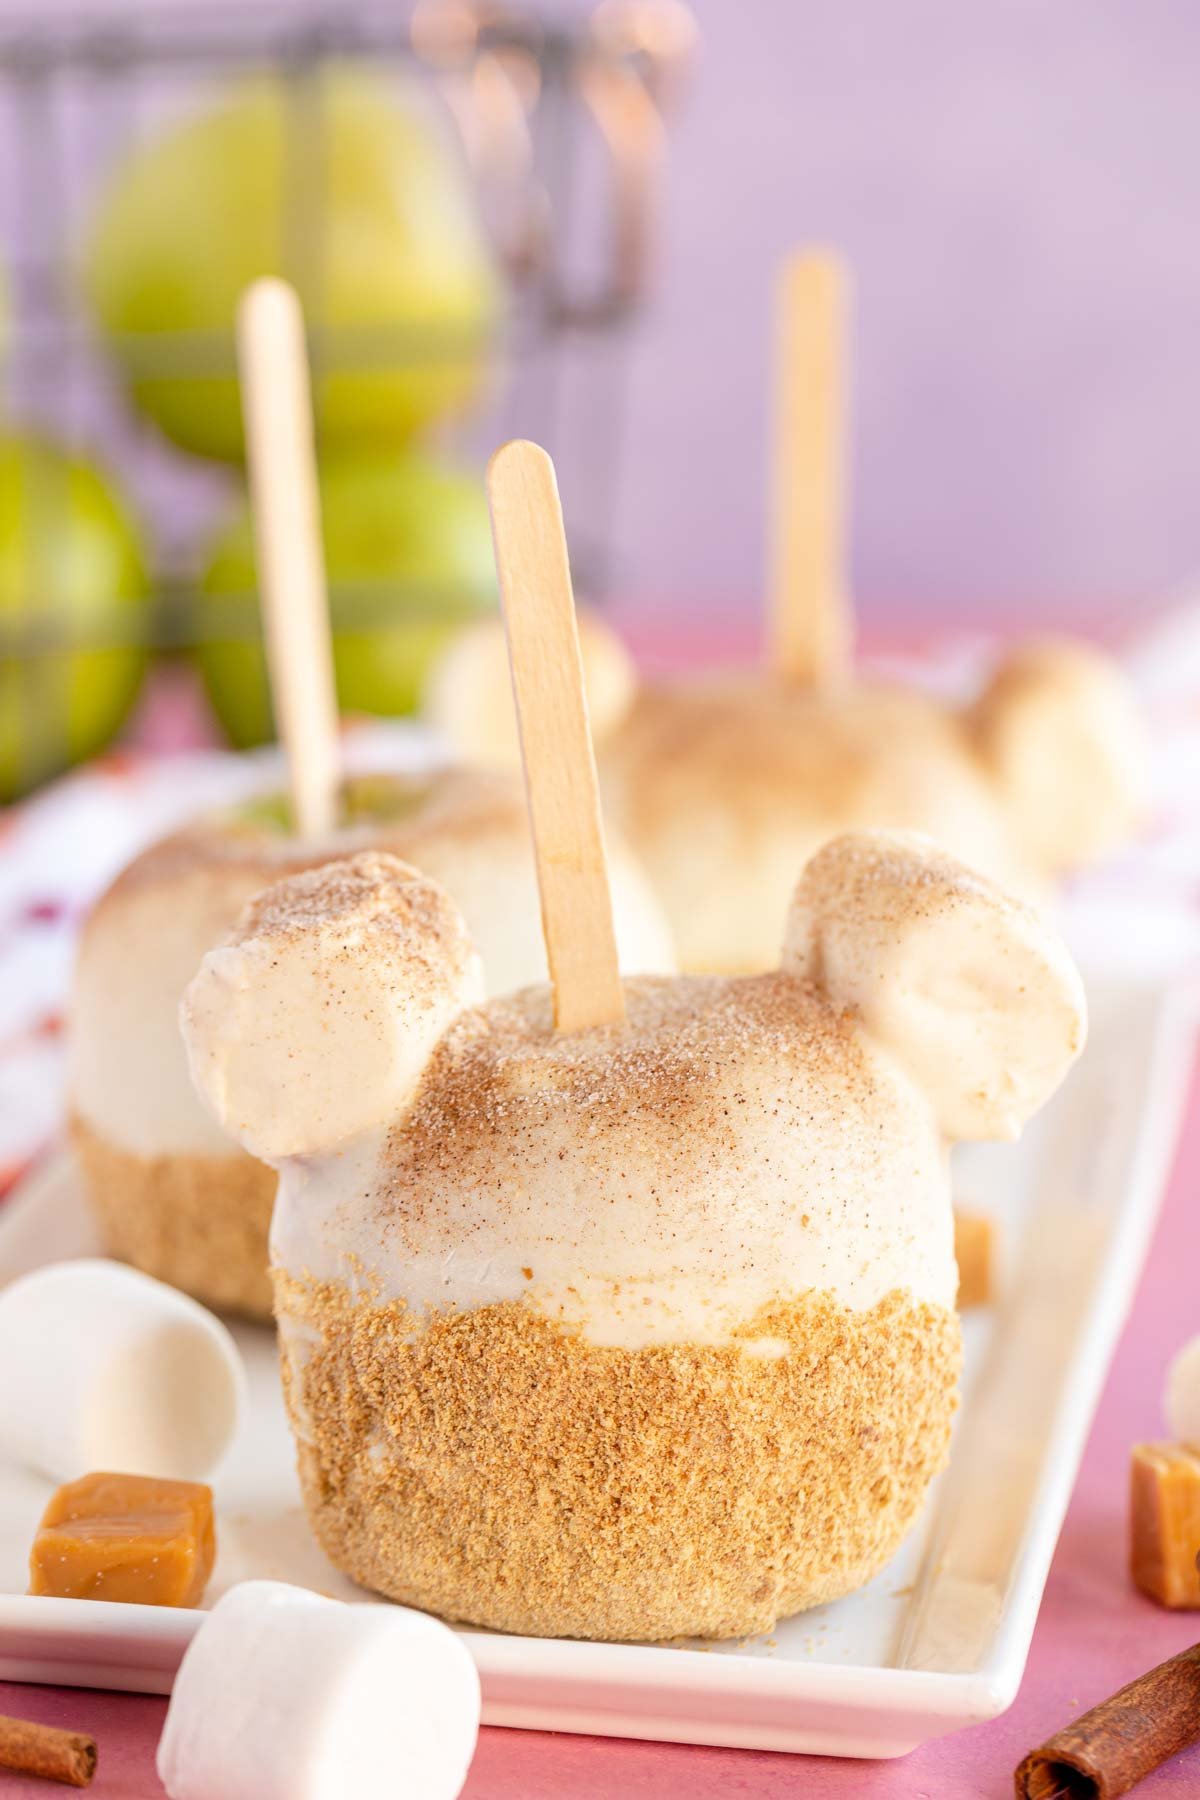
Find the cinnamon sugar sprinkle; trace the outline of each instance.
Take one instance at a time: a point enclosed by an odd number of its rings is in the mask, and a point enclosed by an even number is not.
[[[797,1149],[812,1113],[845,1115],[845,1154],[872,1152],[879,1138],[879,1070],[865,1052],[852,1017],[838,1010],[808,983],[778,974],[751,978],[639,978],[626,981],[627,1018],[623,1024],[573,1033],[554,1032],[550,990],[530,989],[464,1013],[448,1028],[431,1057],[411,1109],[392,1128],[385,1145],[373,1207],[382,1225],[415,1226],[443,1204],[443,1195],[467,1190],[502,1204],[536,1177],[547,1156],[571,1160],[562,1177],[583,1166],[602,1168],[610,1195],[620,1194],[626,1170],[658,1163],[665,1185],[716,1194],[743,1181],[748,1129]],[[456,1229],[470,1226],[455,1209]]]
[[[332,861],[296,874],[259,892],[246,906],[232,941],[236,943],[252,937],[288,943],[298,941],[317,928],[334,937],[343,929],[360,927],[401,942],[430,962],[437,962],[455,950],[462,935],[461,921],[447,894],[418,870],[390,853],[360,852],[351,860]],[[351,940],[347,950],[363,957],[371,952]]]
[[[324,1005],[336,1006],[342,991],[345,965],[371,974],[380,996],[394,989],[412,1010],[442,1002],[474,954],[460,914],[446,890],[392,854],[374,851],[300,872],[258,893],[244,908],[237,928],[228,941],[234,947],[251,940],[282,951],[320,933],[322,945],[319,985],[324,991]]]
[[[869,798],[899,756],[915,780],[934,782],[948,764],[984,792],[986,776],[971,735],[969,718],[913,689],[863,682],[838,693],[834,702],[789,684],[773,685],[759,677],[737,675],[719,680],[665,684],[642,689],[624,726],[603,751],[604,772],[620,785],[622,822],[630,825],[635,837],[684,816],[702,795],[704,804],[735,808],[743,830],[775,832],[788,819],[825,820],[831,829],[870,812]]]
[[[943,851],[922,834],[895,831],[850,833],[833,840],[808,861],[797,888],[806,910],[815,917],[833,920],[868,920],[875,924],[895,924],[941,916],[956,903],[989,905],[996,913],[1030,912],[1024,902],[1005,893],[991,881]]]

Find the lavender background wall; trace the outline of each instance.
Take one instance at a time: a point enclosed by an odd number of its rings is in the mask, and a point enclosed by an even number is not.
[[[961,0],[696,0],[705,48],[674,144],[664,284],[639,348],[620,536],[627,570],[640,593],[717,606],[751,603],[760,583],[768,282],[776,256],[795,240],[827,238],[849,251],[858,280],[853,562],[866,610],[918,600],[949,610],[1044,597],[1058,612],[1153,599],[1200,568],[1200,12],[1192,0],[1006,0],[964,5]]]
[[[1157,601],[1200,567],[1200,7],[1191,0],[693,0],[704,38],[690,97],[673,136],[661,292],[637,342],[617,536],[625,587],[648,601],[714,610],[755,607],[761,586],[769,280],[778,255],[797,241],[824,239],[844,247],[857,271],[853,563],[863,610],[880,614],[910,602],[965,613],[1038,599],[1060,615]],[[120,0],[41,0],[52,11],[111,10]],[[591,0],[515,0],[579,12]],[[0,0],[0,14],[27,12],[30,0]]]

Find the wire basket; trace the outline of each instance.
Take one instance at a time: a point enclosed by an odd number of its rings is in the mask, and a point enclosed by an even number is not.
[[[514,433],[537,438],[556,456],[580,593],[599,601],[608,587],[629,333],[651,281],[668,118],[692,43],[691,17],[677,0],[609,0],[570,26],[455,0],[425,0],[402,22],[391,8],[316,11],[258,4],[73,21],[36,17],[0,25],[0,254],[9,286],[3,367],[6,428],[100,463],[129,499],[147,545],[149,603],[94,615],[74,604],[54,519],[92,507],[83,473],[53,458],[18,468],[24,523],[14,549],[5,464],[0,456],[0,800],[25,790],[111,736],[154,658],[202,647],[213,626],[198,590],[208,542],[241,489],[238,469],[179,452],[128,400],[134,381],[217,382],[236,373],[231,330],[100,333],[81,293],[78,248],[112,175],[135,149],[217,103],[233,82],[259,74],[278,84],[285,126],[278,271],[318,291],[328,222],[320,216],[324,75],[335,67],[363,65],[427,109],[465,167],[507,296],[502,325],[489,345],[487,391],[468,416],[435,430],[437,455],[476,470],[494,445]],[[309,334],[315,389],[339,373],[429,366],[461,354],[452,331],[324,328],[318,320]],[[335,618],[363,630],[394,617],[444,619],[454,597],[385,582],[334,596]],[[129,693],[81,730],[78,715],[123,654]],[[33,534],[51,550],[29,551],[28,517],[48,528]],[[258,634],[253,607],[236,630]]]

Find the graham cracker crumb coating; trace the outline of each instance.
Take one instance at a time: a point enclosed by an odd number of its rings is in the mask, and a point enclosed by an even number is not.
[[[276,1304],[284,1329],[284,1379],[310,1523],[331,1561],[362,1585],[447,1618],[515,1633],[620,1640],[742,1636],[770,1629],[778,1619],[839,1597],[862,1584],[887,1561],[911,1525],[947,1452],[960,1362],[960,1333],[953,1313],[894,1292],[868,1311],[855,1313],[820,1291],[764,1310],[745,1326],[746,1339],[772,1340],[783,1353],[690,1343],[631,1350],[593,1346],[515,1301],[418,1321],[398,1302],[378,1303],[333,1284],[308,1285],[276,1270]]]
[[[268,1264],[268,1235],[277,1177],[273,1170],[238,1152],[224,1157],[185,1153],[146,1158],[113,1145],[75,1114],[70,1121],[72,1143],[81,1163],[90,1203],[106,1252],[220,1310],[234,1311],[262,1321],[271,1317],[272,1298]]]

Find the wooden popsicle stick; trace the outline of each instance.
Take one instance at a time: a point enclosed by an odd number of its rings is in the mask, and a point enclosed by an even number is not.
[[[848,671],[854,626],[845,571],[846,335],[849,277],[843,261],[831,252],[815,251],[792,254],[781,267],[776,283],[771,448],[768,636],[770,665],[785,681],[820,686],[838,680]]]
[[[237,343],[260,593],[273,708],[286,759],[295,827],[304,838],[327,834],[336,822],[339,777],[338,716],[320,520],[310,385],[300,302],[291,287],[279,280],[263,278],[245,291],[238,310]]]
[[[625,1010],[616,949],[595,762],[589,726],[565,535],[554,468],[548,453],[533,443],[515,440],[498,449],[488,466],[487,487],[540,891],[543,930],[554,993],[556,1029],[566,1032],[623,1021]]]

